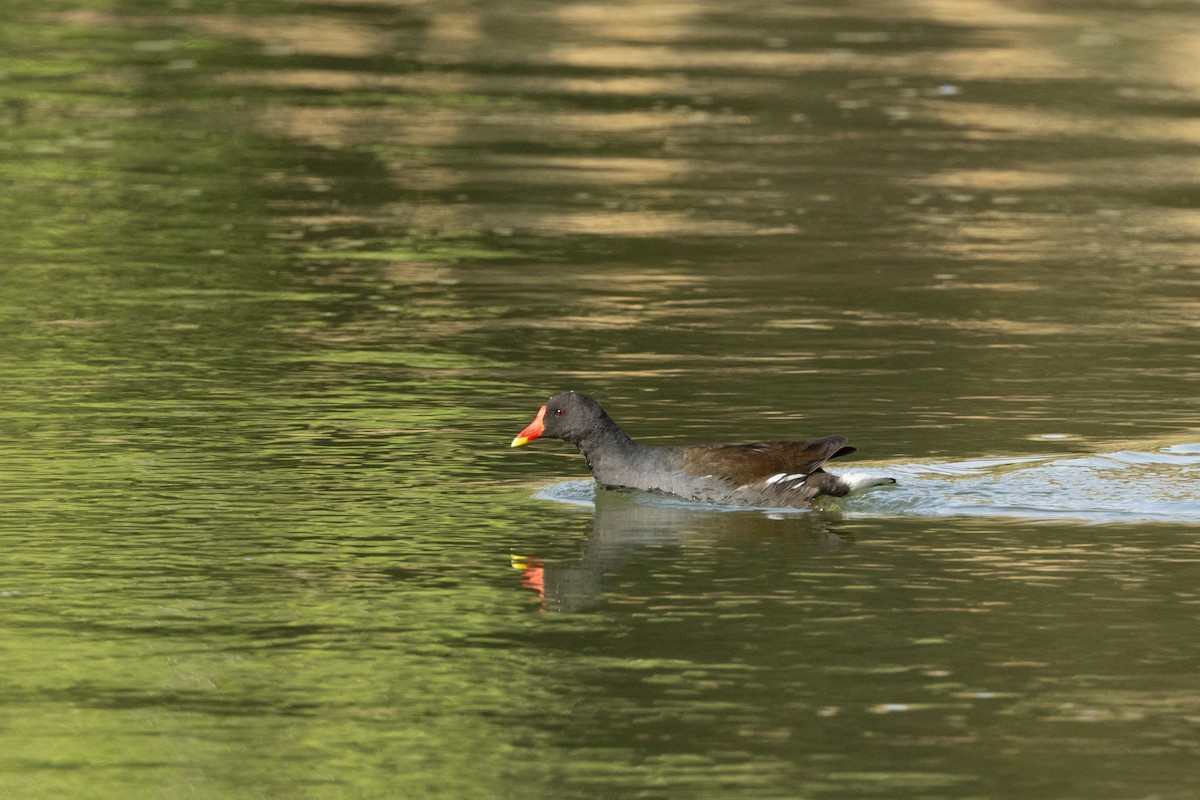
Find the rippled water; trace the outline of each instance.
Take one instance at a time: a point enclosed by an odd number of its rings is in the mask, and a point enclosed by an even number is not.
[[[1197,689],[1200,244],[1200,21],[1181,3],[825,2],[207,2],[11,0],[0,36],[0,378],[0,796],[22,798],[210,797],[1085,798],[1190,800],[1200,792]],[[844,467],[894,475],[899,484],[803,512],[717,509],[593,488],[580,458],[559,442],[507,449],[547,395],[570,387],[594,394],[639,441],[664,444],[846,434],[860,450]]]

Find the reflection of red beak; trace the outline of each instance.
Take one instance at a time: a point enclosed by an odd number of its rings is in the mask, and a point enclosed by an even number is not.
[[[536,593],[540,599],[545,599],[544,568],[540,566],[526,568],[522,574],[521,579],[522,585]]]
[[[546,412],[546,405],[540,407],[535,419],[516,437],[512,440],[511,447],[517,447],[522,446],[533,440],[541,437],[544,431],[543,419]]]
[[[513,555],[511,561],[514,568],[521,570],[521,582],[524,587],[537,593],[538,597],[545,600],[544,565],[535,558]],[[542,610],[545,610],[544,604]]]

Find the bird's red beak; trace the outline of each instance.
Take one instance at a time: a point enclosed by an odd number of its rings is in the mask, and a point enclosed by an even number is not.
[[[533,440],[540,438],[544,431],[543,419],[546,412],[546,406],[542,405],[533,421],[512,440],[511,447],[517,447],[522,446]]]

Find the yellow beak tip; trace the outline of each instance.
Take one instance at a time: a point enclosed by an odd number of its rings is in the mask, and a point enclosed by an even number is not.
[[[528,439],[524,437],[518,436],[513,439],[510,446],[513,448],[522,446],[528,443]]]

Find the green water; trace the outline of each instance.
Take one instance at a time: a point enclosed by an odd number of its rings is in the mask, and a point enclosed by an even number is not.
[[[1200,183],[1200,16],[1180,3],[580,2],[7,2],[0,39],[0,796],[16,798],[1056,798],[1189,800],[1200,793],[1200,643]],[[590,488],[582,460],[561,442],[506,447],[549,394],[569,387],[594,394],[637,439],[658,444],[846,434],[861,450],[848,465],[897,476],[899,485],[808,513],[715,510]]]

